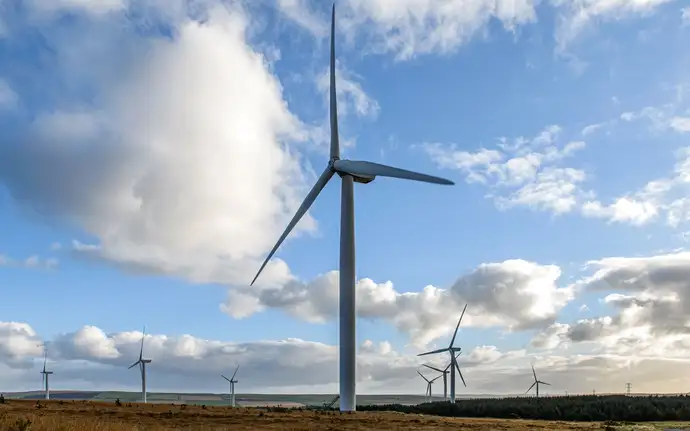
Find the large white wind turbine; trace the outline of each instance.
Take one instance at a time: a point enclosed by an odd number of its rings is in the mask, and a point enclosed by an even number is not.
[[[532,369],[534,378],[534,382],[525,393],[526,394],[534,387],[536,386],[536,396],[538,399],[539,395],[539,385],[541,384],[549,386],[551,384],[538,380],[534,367],[532,365]]]
[[[461,352],[462,349],[458,347],[454,347],[454,342],[456,338],[458,329],[467,308],[467,304],[466,304],[458,321],[454,334],[448,347],[420,354],[417,356],[422,356],[447,352],[450,354],[451,364],[450,381],[450,398],[451,403],[455,403],[456,400],[455,395],[455,371],[456,369],[465,387],[466,385],[458,364],[457,361],[457,356],[454,352]]]
[[[356,322],[355,299],[355,286],[356,282],[355,267],[354,198],[354,183],[368,184],[378,176],[397,178],[431,183],[453,185],[452,181],[441,178],[366,161],[340,160],[335,75],[335,5],[333,5],[332,16],[330,53],[330,158],[327,166],[266,258],[251,284],[252,285],[282,243],[310,207],[331,178],[337,173],[341,178],[341,225],[340,230],[339,321],[340,411],[354,411],[356,407],[356,343],[355,330]]]
[[[138,360],[127,368],[130,369],[134,367],[134,366],[139,365],[141,375],[142,391],[142,399],[143,403],[147,403],[146,380],[146,364],[153,362],[151,359],[143,359],[143,351],[145,335],[145,326],[142,332],[142,337],[140,350],[140,354]]]
[[[234,379],[239,369],[239,365],[238,365],[234,373],[230,379],[223,375],[221,375],[225,380],[229,382],[230,386],[231,404],[232,407],[235,407],[235,384],[239,382],[238,381]]]
[[[426,364],[422,364],[426,367],[430,369],[438,372],[442,374],[443,379],[444,393],[444,401],[448,401],[448,396],[447,375],[451,372],[450,368],[453,364],[452,360],[443,370]],[[456,360],[460,354],[459,352],[456,356]]]
[[[441,377],[442,376],[438,376],[431,380],[427,379],[422,373],[417,370],[417,372],[427,383],[427,388],[425,394],[427,402],[432,402],[432,385],[437,379]]]
[[[47,371],[46,367],[47,363],[47,347],[44,346],[44,362],[42,371],[40,372],[43,376],[43,382],[45,398],[46,400],[50,399],[49,380],[49,375],[53,374],[53,371]]]

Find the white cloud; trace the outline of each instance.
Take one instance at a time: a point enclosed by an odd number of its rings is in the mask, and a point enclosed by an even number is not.
[[[240,364],[239,393],[328,393],[337,391],[337,346],[297,339],[238,342],[200,339],[189,334],[173,337],[160,334],[146,334],[144,355],[154,361],[147,370],[150,390],[156,392],[185,391],[224,392],[228,389],[218,375]],[[584,354],[550,351],[543,347],[536,354],[524,350],[504,351],[489,345],[467,346],[458,361],[468,384],[467,393],[515,394],[524,392],[531,382],[530,364],[534,363],[542,379],[552,384],[546,393],[589,393],[594,388],[599,392],[620,392],[624,381],[636,381],[636,390],[644,392],[681,392],[690,383],[690,379],[684,371],[688,365],[687,360],[645,355],[617,355],[608,353]],[[55,372],[52,380],[54,389],[67,388],[75,390],[139,390],[138,372],[126,368],[138,357],[141,335],[139,331],[106,333],[95,327],[85,326],[75,332],[62,334],[50,342],[49,368]],[[414,372],[424,362],[440,366],[447,358],[419,358],[412,352],[396,351],[390,343],[367,340],[358,348],[358,393],[422,393],[424,385]],[[28,323],[0,322],[0,386],[21,390],[38,389],[35,376],[42,362],[41,338]]]
[[[556,39],[560,50],[564,50],[568,44],[574,40],[583,30],[597,21],[613,21],[634,16],[638,17],[648,15],[660,6],[675,0],[551,0],[551,4],[560,8],[559,25],[556,32]]]
[[[347,116],[353,113],[359,117],[375,118],[378,114],[380,108],[377,101],[371,98],[363,89],[361,84],[354,80],[361,80],[362,78],[347,70],[338,62],[336,68],[336,88],[338,103],[338,112],[339,118]],[[325,69],[323,73],[318,76],[317,83],[318,90],[324,95],[324,99],[328,104],[330,80],[329,69]]]
[[[0,266],[16,267],[34,269],[53,269],[57,267],[59,263],[57,259],[53,258],[43,258],[37,255],[33,255],[23,259],[16,259],[4,254],[0,254]]]
[[[360,31],[368,33],[374,50],[394,53],[399,60],[409,59],[421,54],[453,52],[462,44],[483,33],[492,19],[499,21],[506,30],[514,30],[517,26],[536,21],[535,5],[533,0],[454,0],[450,1],[440,0],[398,0],[393,2],[385,0],[347,0],[342,26],[345,31],[354,26]]]
[[[676,131],[681,132],[690,132],[690,117],[673,117],[670,121],[669,126]]]
[[[530,139],[519,137],[510,141],[502,137],[497,149],[490,150],[483,148],[474,152],[459,150],[456,145],[425,144],[424,149],[439,167],[459,170],[466,175],[467,183],[481,183],[487,185],[492,189],[488,197],[493,198],[497,206],[502,209],[518,206],[523,206],[559,214],[572,211],[580,200],[588,195],[579,185],[587,179],[583,170],[560,166],[561,162],[584,148],[586,144],[582,141],[560,142],[561,126],[552,125],[547,127],[534,137]]]
[[[683,23],[683,25],[686,25],[690,23],[690,7],[686,7],[682,9],[681,10],[681,19]]]
[[[603,218],[613,222],[622,222],[637,225],[644,225],[660,217],[669,225],[673,227],[683,226],[690,218],[690,201],[686,197],[690,180],[690,147],[677,149],[675,153],[677,161],[672,172],[669,176],[652,180],[639,190],[633,193],[617,198],[610,204],[604,204],[597,200],[591,200],[582,205],[582,214],[588,217]]]
[[[15,108],[19,100],[19,98],[17,94],[12,88],[6,80],[0,78],[0,110],[9,110]],[[1,30],[0,33],[1,36]]]
[[[249,45],[244,36],[251,19],[235,6],[209,8],[203,24],[188,18],[167,22],[177,30],[175,39],[157,39],[138,36],[135,28],[123,33],[121,15],[86,24],[90,37],[57,34],[51,36],[57,60],[53,72],[63,80],[75,80],[96,90],[95,105],[67,93],[60,104],[38,114],[34,122],[24,127],[24,143],[0,146],[0,178],[12,195],[44,214],[69,221],[99,240],[90,247],[77,246],[74,252],[138,270],[173,275],[197,282],[248,283],[266,252],[296,209],[304,193],[305,179],[298,154],[286,144],[304,136],[305,126],[288,110],[279,80],[270,72],[266,60]],[[292,278],[286,265],[280,260],[272,261],[260,283],[285,282]],[[315,230],[315,222],[309,215],[298,227],[298,233]],[[101,66],[119,58],[112,71]]]
[[[294,21],[301,26],[317,37],[324,37],[329,34],[329,27],[323,20],[310,9],[308,0],[278,0],[277,3],[278,8],[290,19]]]
[[[581,131],[582,136],[586,136],[590,135],[594,133],[598,130],[605,126],[605,123],[597,123],[586,126]]]
[[[544,266],[521,260],[510,260],[500,263],[483,264],[472,272],[462,276],[448,289],[427,286],[420,292],[398,292],[392,282],[378,283],[366,278],[357,283],[357,311],[360,318],[385,321],[391,323],[400,331],[410,336],[414,344],[423,345],[448,334],[453,330],[462,309],[466,303],[470,304],[462,325],[483,327],[498,326],[516,330],[547,325],[553,322],[559,311],[573,298],[574,292],[569,288],[556,285],[561,273],[558,267],[551,265]],[[236,318],[243,318],[268,308],[280,308],[301,319],[316,323],[325,321],[337,316],[338,290],[338,271],[332,271],[308,283],[292,282],[280,287],[258,289],[245,287],[231,290],[226,304],[222,307],[223,311]]]

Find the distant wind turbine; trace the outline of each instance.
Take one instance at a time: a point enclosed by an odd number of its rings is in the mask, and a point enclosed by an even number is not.
[[[417,370],[417,372],[427,383],[427,388],[425,394],[427,401],[428,402],[432,402],[432,385],[437,379],[441,377],[442,376],[438,376],[431,380],[427,379],[422,373]]]
[[[234,379],[239,369],[239,365],[238,364],[234,373],[230,379],[223,375],[221,375],[224,379],[230,383],[231,407],[235,407],[235,384],[239,382],[238,381]]]
[[[450,368],[453,364],[452,360],[443,370],[434,367],[426,364],[423,364],[423,366],[438,372],[442,374],[443,379],[444,393],[444,401],[448,401],[448,393],[447,380],[447,376],[450,372]],[[460,354],[459,352],[456,356],[456,360]]]
[[[142,394],[142,399],[143,403],[147,403],[146,380],[146,364],[153,362],[151,359],[143,359],[143,349],[144,345],[145,333],[146,328],[144,326],[142,333],[142,338],[141,343],[140,354],[138,360],[127,368],[130,369],[134,367],[134,366],[139,365],[140,370],[141,374]]]
[[[54,371],[47,371],[46,367],[47,363],[47,348],[48,347],[44,346],[44,362],[42,371],[40,372],[43,376],[43,383],[44,389],[45,399],[48,400],[50,399],[49,380],[49,376],[54,373],[52,372]]]
[[[534,367],[532,365],[532,369],[534,378],[534,382],[525,393],[526,394],[534,387],[536,386],[536,396],[538,399],[539,395],[539,385],[541,384],[549,386],[551,384],[538,380]]]
[[[456,403],[455,382],[455,371],[456,369],[465,387],[466,385],[458,364],[457,361],[457,356],[454,352],[461,352],[462,349],[458,347],[454,347],[454,342],[456,338],[459,327],[468,305],[466,304],[458,321],[454,334],[448,347],[420,354],[416,356],[422,356],[447,352],[450,354],[451,362],[450,369],[450,399],[451,403]]]
[[[327,166],[268,255],[250,285],[254,284],[264,268],[282,243],[308,210],[329,181],[337,173],[341,178],[341,207],[339,289],[339,355],[340,411],[356,411],[356,330],[355,287],[356,283],[355,264],[354,197],[354,183],[368,184],[378,176],[411,180],[438,184],[453,185],[452,181],[437,177],[366,161],[341,160],[340,155],[337,112],[335,65],[335,5],[333,5],[332,14],[330,52],[330,158]]]

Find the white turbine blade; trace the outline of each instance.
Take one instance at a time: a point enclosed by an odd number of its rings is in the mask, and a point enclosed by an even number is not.
[[[421,375],[421,371],[420,373],[418,369],[417,372],[428,384],[429,382],[429,381],[422,373]]]
[[[335,170],[341,173],[349,174],[356,176],[374,177],[378,176],[396,178],[445,185],[455,185],[452,181],[438,177],[402,169],[367,161],[337,160],[334,163]]]
[[[127,368],[130,369],[137,365],[142,361],[139,360],[137,361]]]
[[[534,375],[535,382],[538,381],[534,367],[532,366],[533,375]]]
[[[234,379],[238,371],[239,367],[239,364],[236,368],[236,369],[233,375],[232,376],[231,380],[235,380]]]
[[[226,376],[222,375],[220,376],[226,380],[226,381],[230,382],[230,378],[229,380]]]
[[[463,317],[465,313],[467,307],[467,303],[463,309],[463,310],[456,326],[454,334],[450,343],[449,347],[452,348],[457,335],[457,332],[461,323]]]
[[[545,382],[539,381],[539,384],[547,385],[550,386],[550,384]]]
[[[529,388],[525,393],[526,394],[537,384],[536,380]]]
[[[433,379],[430,381],[429,382],[430,384],[434,382],[439,378],[442,376],[437,376],[437,377]]]
[[[47,354],[47,348],[44,352],[44,357],[43,372],[47,371],[46,370]]]
[[[460,370],[459,366],[457,362],[455,362],[455,364],[456,370],[457,370],[462,382],[463,382],[463,384],[466,388],[466,383],[462,374]]]
[[[335,71],[335,44],[334,40],[335,36],[335,4],[334,2],[332,10],[331,37],[330,50],[330,125],[331,131],[330,154],[330,159],[337,159],[340,157],[337,112],[336,82]]]
[[[433,367],[429,365],[423,364],[423,366],[438,372],[443,373],[446,371],[442,370],[441,370],[437,368]]]
[[[328,167],[321,175],[300,206],[292,219],[263,263],[250,285],[253,285],[265,267],[279,247],[299,221],[309,209],[320,193],[335,173]]]
[[[420,354],[416,355],[418,356],[423,356],[428,355],[441,353],[449,351],[448,350],[448,348],[441,348],[443,349],[439,349],[432,351],[427,352]]]
[[[144,325],[142,332],[142,337],[140,350],[139,361],[141,361],[143,357],[143,351],[145,335],[146,328]]]

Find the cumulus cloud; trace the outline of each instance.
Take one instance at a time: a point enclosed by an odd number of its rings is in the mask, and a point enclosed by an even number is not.
[[[563,166],[563,160],[571,157],[587,145],[582,141],[565,141],[561,140],[562,128],[557,125],[549,125],[532,138],[520,137],[510,140],[501,137],[495,149],[482,148],[474,152],[461,150],[455,145],[445,145],[437,143],[427,143],[422,146],[431,158],[439,167],[458,170],[464,174],[467,182],[484,184],[491,190],[487,197],[493,199],[498,207],[503,209],[518,206],[523,206],[539,210],[560,214],[572,211],[582,199],[590,194],[579,186],[587,179],[584,170]]]
[[[337,346],[297,339],[273,341],[236,342],[200,339],[191,335],[172,337],[159,334],[147,334],[145,340],[144,356],[153,360],[148,370],[149,389],[153,391],[206,392],[225,392],[227,387],[219,375],[240,364],[240,393],[293,393],[297,392],[318,393],[337,392]],[[622,392],[626,381],[634,381],[637,392],[680,392],[689,383],[690,379],[683,370],[688,364],[687,360],[648,356],[602,354],[570,354],[563,352],[540,350],[539,354],[522,350],[502,351],[494,346],[480,345],[466,348],[458,360],[469,387],[462,393],[475,394],[520,394],[531,384],[530,364],[535,364],[541,378],[551,383],[548,393],[561,394],[566,390],[571,393],[608,392]],[[138,390],[138,373],[126,368],[138,357],[141,335],[140,331],[105,333],[93,326],[86,326],[74,332],[61,334],[50,343],[49,368],[55,372],[52,379],[54,389],[93,390]],[[418,358],[411,352],[396,351],[390,343],[367,340],[358,348],[358,393],[392,393],[421,394],[425,386],[414,371],[427,359],[430,365],[445,366],[446,357]],[[35,376],[42,362],[41,339],[27,323],[0,322],[0,386],[7,390],[38,390]]]
[[[511,260],[500,263],[483,264],[470,273],[462,276],[447,289],[427,285],[421,292],[398,292],[392,282],[377,283],[370,279],[360,279],[356,285],[357,311],[360,318],[385,321],[393,324],[399,331],[410,335],[414,344],[423,345],[450,333],[454,328],[460,313],[466,302],[470,304],[462,326],[489,327],[498,326],[516,330],[543,326],[552,323],[561,309],[573,298],[575,292],[569,287],[559,287],[557,283],[562,271],[555,265],[540,265],[522,260]],[[282,286],[262,288],[239,288],[229,291],[227,303],[222,306],[223,311],[236,318],[244,318],[268,308],[282,309],[294,316],[315,323],[322,322],[334,318],[337,314],[339,280],[337,271],[332,271],[307,283],[293,281]]]
[[[675,151],[676,162],[671,175],[651,180],[637,191],[617,198],[610,204],[605,204],[598,200],[591,200],[584,203],[582,207],[582,214],[588,217],[603,218],[613,222],[628,223],[634,225],[643,225],[661,217],[669,226],[678,227],[685,225],[690,218],[690,202],[687,197],[688,187],[688,180],[690,176],[690,147],[682,147]]]
[[[139,271],[173,275],[197,282],[245,283],[301,201],[306,181],[300,155],[289,144],[303,137],[304,126],[287,107],[279,80],[269,70],[266,59],[248,43],[246,33],[251,20],[237,4],[224,7],[208,6],[201,22],[184,15],[167,21],[175,36],[167,38],[142,35],[136,25],[123,27],[126,17],[115,14],[99,21],[84,16],[78,23],[79,37],[67,31],[50,34],[56,60],[50,76],[68,87],[89,88],[95,93],[86,100],[82,91],[66,92],[57,104],[38,111],[33,122],[17,125],[18,130],[0,143],[0,180],[18,202],[43,215],[72,223],[96,239],[97,243],[75,243],[74,253]],[[261,283],[282,282],[292,279],[286,264],[274,259]],[[315,221],[307,215],[296,233],[315,230]],[[73,6],[94,6],[88,2],[66,2]],[[53,81],[42,76],[43,85]]]
[[[588,266],[594,270],[593,274],[579,281],[577,288],[592,292],[606,293],[602,301],[611,314],[577,321],[571,324],[555,324],[534,338],[533,343],[544,345],[555,345],[547,341],[557,339],[574,343],[586,344],[595,349],[618,355],[632,355],[651,358],[655,357],[684,358],[690,345],[690,286],[690,252],[680,252],[671,254],[632,258],[607,258],[590,262]]]

